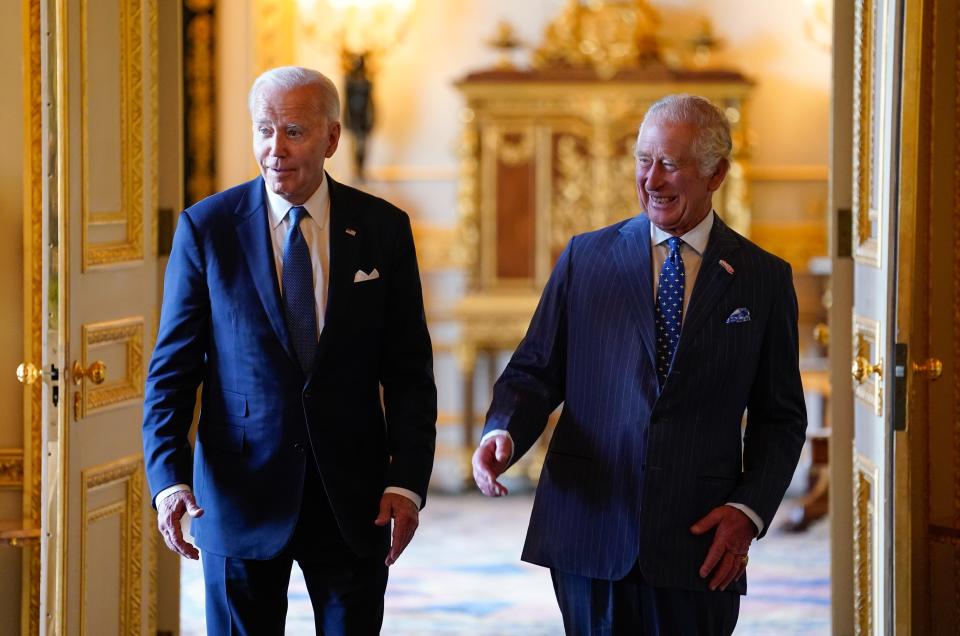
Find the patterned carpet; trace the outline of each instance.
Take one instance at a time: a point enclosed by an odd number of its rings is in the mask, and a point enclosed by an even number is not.
[[[494,501],[477,495],[459,496],[432,495],[421,517],[420,529],[410,547],[391,570],[388,587],[383,635],[499,636],[504,635],[542,636],[563,634],[559,612],[554,598],[548,570],[520,562],[519,557],[532,499],[529,495],[514,495]],[[828,525],[822,521],[800,535],[779,532],[775,520],[774,529],[751,549],[750,594],[743,600],[737,634],[774,634],[780,636],[828,634],[830,623]],[[183,636],[204,635],[202,571],[198,562],[183,561],[181,625]],[[290,586],[287,635],[314,634],[311,605],[299,569],[295,567]]]

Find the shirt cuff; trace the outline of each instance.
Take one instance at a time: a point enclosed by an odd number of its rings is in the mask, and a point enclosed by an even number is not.
[[[191,488],[186,484],[176,484],[160,491],[155,498],[154,502],[157,509],[160,507],[160,502],[168,496],[176,492],[183,491],[191,491]]]
[[[384,489],[384,494],[388,493],[401,495],[409,499],[414,503],[418,510],[421,508],[422,498],[416,493],[407,489],[399,487],[388,487]]]
[[[758,536],[763,531],[764,525],[763,521],[760,518],[751,508],[743,504],[737,503],[727,503],[727,505],[737,509],[744,513],[753,523],[756,527]]]
[[[481,445],[487,440],[497,436],[505,436],[511,443],[511,453],[507,463],[512,462],[515,446],[513,442],[512,437],[508,431],[504,429],[494,429],[483,435],[480,441]]]

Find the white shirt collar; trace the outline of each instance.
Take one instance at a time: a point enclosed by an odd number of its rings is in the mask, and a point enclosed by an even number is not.
[[[324,228],[328,217],[329,203],[329,193],[328,180],[325,175],[323,180],[319,186],[303,205],[307,212],[320,229]],[[271,191],[269,187],[265,187],[267,198],[267,205],[271,229],[276,229],[287,215],[288,211],[293,205],[282,197]]]
[[[714,220],[715,213],[712,209],[705,218],[692,229],[680,237],[682,241],[702,256],[706,248]],[[658,245],[673,236],[673,235],[661,229],[651,222],[650,227],[651,239],[653,245]]]

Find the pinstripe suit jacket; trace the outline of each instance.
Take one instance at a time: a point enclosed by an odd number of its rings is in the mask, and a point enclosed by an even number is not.
[[[797,304],[789,265],[740,236],[716,217],[693,291],[672,366],[662,392],[658,388],[655,365],[654,307],[649,218],[644,215],[572,239],[559,258],[525,337],[497,383],[484,431],[507,429],[515,442],[514,461],[530,448],[543,431],[550,411],[564,403],[543,467],[523,553],[523,560],[587,577],[615,580],[624,577],[638,560],[644,577],[654,586],[705,591],[707,583],[697,574],[713,535],[695,537],[688,528],[714,507],[730,502],[744,503],[759,515],[767,529],[793,474],[804,439],[806,416],[798,365]],[[742,307],[749,309],[750,321],[727,324],[728,315]],[[745,593],[746,578],[729,588]],[[732,265],[733,275],[719,265],[720,258]],[[746,409],[748,422],[743,436],[741,422]]]

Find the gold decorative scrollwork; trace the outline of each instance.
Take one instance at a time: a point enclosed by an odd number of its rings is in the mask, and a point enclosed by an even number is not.
[[[100,466],[83,470],[81,474],[81,547],[80,634],[86,633],[87,594],[88,590],[90,556],[88,550],[88,542],[93,523],[111,516],[119,516],[120,520],[119,571],[120,606],[119,633],[124,634],[140,633],[142,621],[142,541],[144,474],[142,456],[134,455]],[[122,486],[123,492],[122,499],[91,509],[88,501],[92,494],[112,486]]]
[[[460,162],[457,202],[459,219],[457,229],[457,238],[453,248],[453,261],[465,269],[467,279],[467,287],[472,289],[476,286],[479,255],[480,236],[479,225],[479,162],[478,153],[479,139],[478,130],[475,124],[475,112],[467,107],[460,115],[464,126],[458,151]]]
[[[23,450],[19,449],[0,449],[0,489],[9,488],[16,489],[23,487],[24,477],[24,457]]]
[[[582,67],[593,68],[601,78],[611,78],[621,69],[647,66],[659,60],[656,31],[660,22],[658,13],[643,0],[630,0],[626,2],[593,1],[585,4],[579,0],[569,0],[567,5],[555,20],[547,26],[543,44],[532,54],[534,68],[561,67]]]
[[[150,222],[150,254],[157,257],[158,251],[159,215],[158,211],[159,203],[159,51],[159,17],[157,0],[148,0],[148,22],[150,67],[149,98],[150,114],[150,172],[151,178],[149,214]]]
[[[84,361],[94,359],[96,350],[116,343],[125,347],[125,371],[117,377],[115,370],[102,385],[97,386],[90,382],[83,382],[83,398],[84,416],[95,410],[119,404],[142,397],[144,371],[143,356],[144,334],[144,317],[138,317],[99,323],[82,325],[82,355]]]
[[[573,234],[585,231],[590,222],[586,212],[592,209],[591,193],[592,189],[592,178],[589,168],[589,159],[586,154],[583,140],[568,134],[561,134],[556,138],[555,161],[556,180],[553,192],[553,208],[551,222],[551,247],[555,250],[562,249]]]
[[[876,60],[874,31],[876,16],[875,0],[857,0],[855,13],[854,90],[854,103],[856,110],[853,129],[853,166],[854,186],[853,193],[855,258],[861,263],[880,267],[879,212],[874,202],[875,176],[874,154],[877,150],[876,127],[876,113],[874,107],[874,93],[880,85],[876,82],[875,73]]]
[[[24,325],[25,360],[42,360],[43,245],[42,236],[43,209],[42,196],[44,179],[42,163],[43,155],[42,99],[41,0],[28,0],[20,4],[24,7],[22,24],[24,71],[24,128],[26,140],[24,147],[23,226],[24,236],[24,268],[27,284],[24,295],[29,318]],[[26,390],[24,405],[24,449],[22,459],[23,516],[34,527],[40,527],[41,501],[42,385],[37,383]],[[30,609],[23,628],[31,635],[40,634],[40,550],[38,546],[25,546],[22,562],[23,575],[22,604]]]
[[[496,148],[497,158],[503,164],[509,166],[516,166],[529,163],[533,155],[534,145],[532,131],[527,129],[505,131],[498,133],[492,131],[491,145]]]
[[[868,459],[856,453],[854,461],[854,570],[855,634],[866,636],[873,633],[874,583],[874,568],[875,540],[874,526],[876,517],[875,494],[877,472]]]

